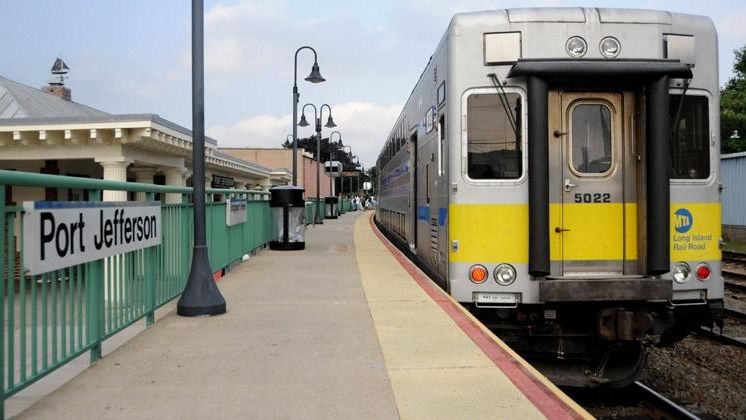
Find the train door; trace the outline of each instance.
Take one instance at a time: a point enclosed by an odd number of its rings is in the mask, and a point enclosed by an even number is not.
[[[559,235],[561,270],[562,276],[585,275],[616,276],[633,273],[625,273],[625,260],[636,259],[636,251],[628,252],[627,248],[636,247],[636,242],[627,244],[631,237],[636,237],[636,195],[627,184],[635,185],[635,163],[630,154],[633,139],[631,126],[625,127],[625,122],[631,121],[634,104],[634,95],[619,92],[559,92],[552,120],[561,127],[551,131],[559,146],[558,163],[555,167],[553,184],[559,196],[559,217],[553,220],[558,223],[549,234]],[[625,181],[631,175],[631,182]]]

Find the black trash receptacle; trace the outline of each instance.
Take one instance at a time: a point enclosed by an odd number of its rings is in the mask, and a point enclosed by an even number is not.
[[[330,219],[336,219],[338,216],[338,197],[325,197],[325,208],[326,206],[325,214],[325,218]]]
[[[269,244],[270,249],[277,250],[302,250],[305,246],[305,234],[306,226],[305,219],[306,215],[305,208],[305,202],[303,198],[304,188],[293,186],[279,186],[270,188],[271,197],[270,200],[270,207],[272,222],[272,239]]]

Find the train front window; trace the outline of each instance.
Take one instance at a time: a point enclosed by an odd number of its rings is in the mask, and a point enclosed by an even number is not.
[[[503,96],[496,94],[471,94],[467,100],[467,129],[468,175],[471,179],[515,179],[520,178],[522,171],[522,157],[520,133],[521,99],[519,95],[514,93],[508,93]]]
[[[571,124],[572,138],[572,166],[578,173],[593,174],[602,174],[608,172],[612,165],[611,125],[611,113],[608,107],[602,104],[581,104],[573,107]]]
[[[671,148],[672,166],[672,179],[706,179],[710,176],[709,124],[708,99],[703,96],[679,95],[670,95],[670,119],[672,126]]]

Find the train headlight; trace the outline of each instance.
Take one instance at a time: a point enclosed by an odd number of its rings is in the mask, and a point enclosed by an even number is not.
[[[469,278],[473,283],[480,284],[484,283],[488,277],[488,270],[484,266],[480,265],[475,265],[469,268]]]
[[[672,273],[672,277],[677,283],[682,284],[688,281],[689,277],[691,273],[691,270],[688,264],[684,262],[679,262],[675,264]]]
[[[581,37],[577,36],[573,36],[567,40],[566,45],[566,51],[570,57],[575,58],[581,58],[586,54],[587,50],[587,44],[585,40]]]
[[[609,58],[614,58],[618,56],[621,50],[621,46],[619,42],[616,38],[612,37],[606,37],[601,40],[599,45],[601,53],[604,57]]]
[[[698,280],[703,281],[707,281],[709,278],[711,274],[711,269],[709,265],[705,263],[701,263],[697,266],[696,271],[696,275]]]
[[[516,272],[515,268],[508,264],[500,264],[495,268],[494,273],[494,277],[497,283],[504,286],[508,286],[514,282],[516,278]]]

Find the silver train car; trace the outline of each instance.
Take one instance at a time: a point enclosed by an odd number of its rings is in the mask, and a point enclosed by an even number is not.
[[[441,286],[558,384],[574,386],[621,386],[635,379],[645,364],[646,346],[676,343],[694,327],[722,322],[723,281],[721,276],[719,176],[719,98],[716,31],[710,18],[662,11],[592,8],[527,8],[468,13],[455,15],[395,123],[377,160],[379,197],[376,221],[385,234],[433,277]]]

